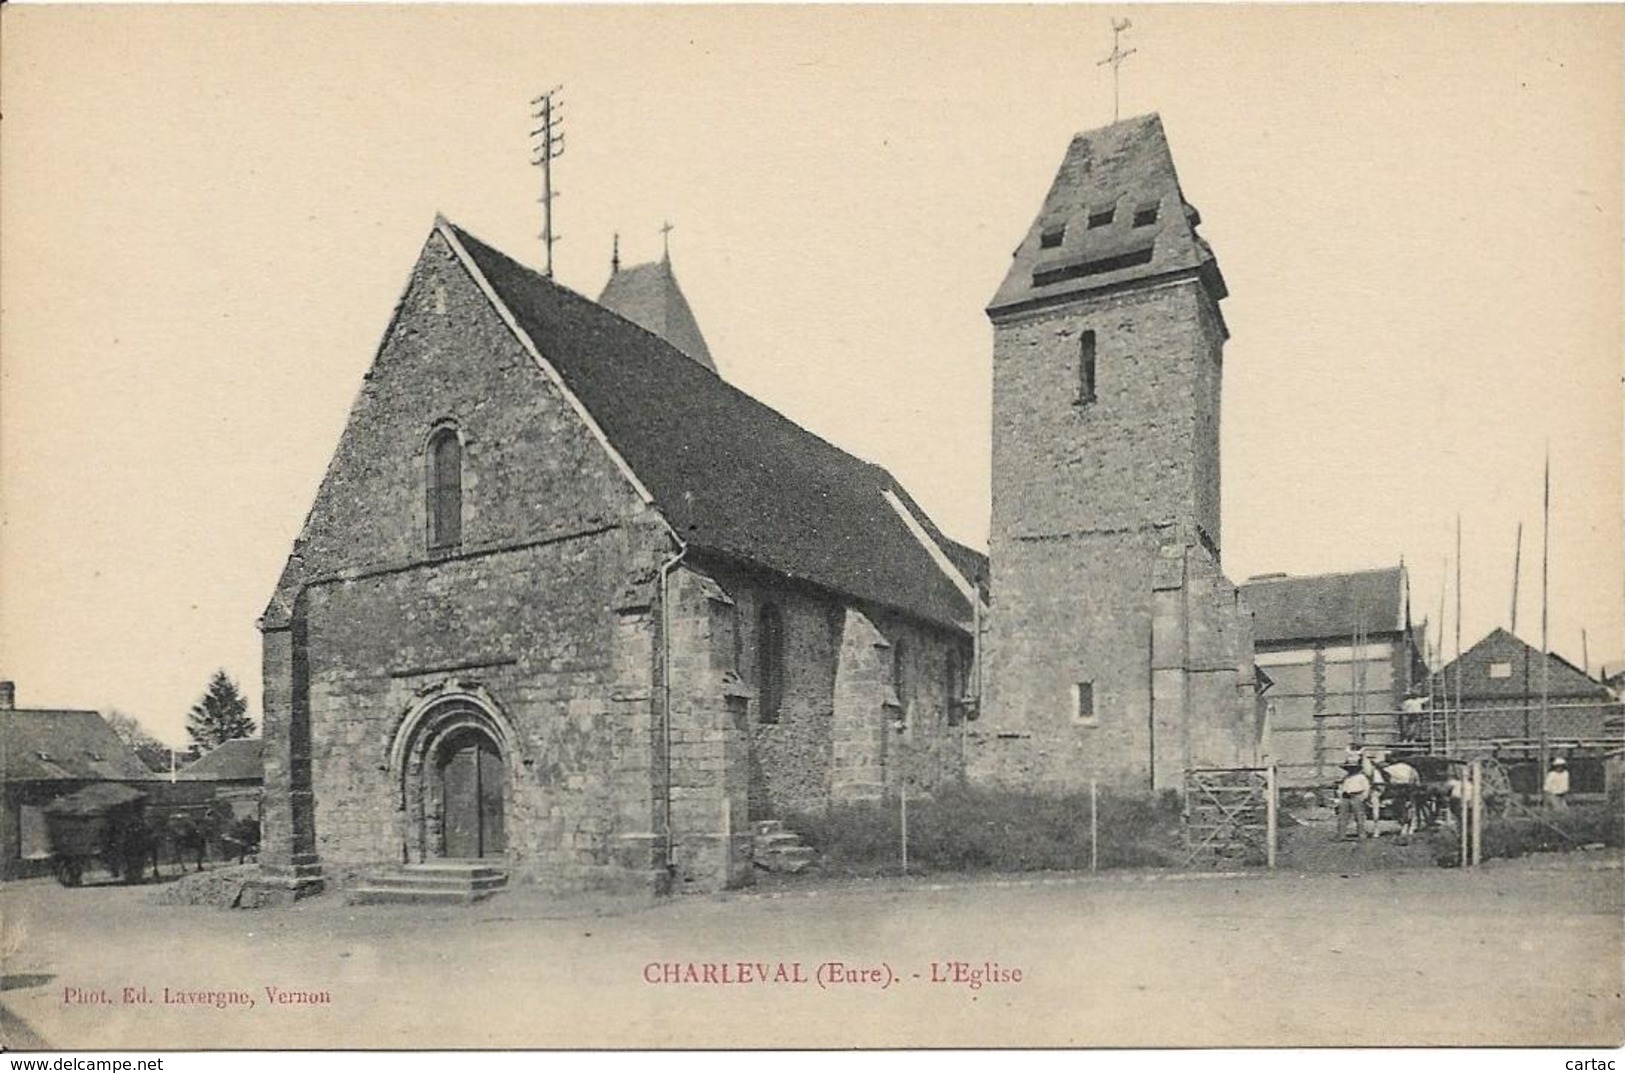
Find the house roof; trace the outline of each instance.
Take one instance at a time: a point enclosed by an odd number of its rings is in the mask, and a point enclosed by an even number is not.
[[[1254,638],[1256,643],[1303,641],[1352,637],[1358,628],[1371,635],[1403,632],[1406,622],[1406,598],[1403,566],[1365,571],[1303,576],[1265,576],[1253,578],[1239,587],[1254,616]]]
[[[842,451],[716,376],[657,335],[538,274],[449,223],[444,225],[520,328],[590,414],[682,541],[945,625],[962,626],[972,618],[969,601],[884,496],[889,489],[908,497],[886,470]],[[909,507],[929,533],[936,530],[917,508]],[[950,559],[962,552],[938,549]]]
[[[991,314],[1043,304],[1057,298],[1179,272],[1196,272],[1216,300],[1226,297],[1226,289],[1212,250],[1196,232],[1201,217],[1183,196],[1159,116],[1152,113],[1074,136],[1039,213],[1013,257],[1011,268],[987,310]]]
[[[146,800],[147,795],[130,787],[117,783],[99,782],[54,800],[45,805],[44,812],[61,816],[92,816],[107,810],[125,807]]]
[[[112,726],[95,711],[8,709],[0,711],[0,775],[7,781],[143,780],[151,777],[150,771],[118,737]]]
[[[188,781],[241,781],[263,779],[263,738],[229,740],[223,743],[177,772],[177,779]]]
[[[1434,674],[1433,681],[1454,695],[1457,688],[1457,665],[1461,670],[1459,693],[1464,700],[1504,699],[1521,703],[1531,695],[1538,697],[1543,689],[1543,678],[1548,696],[1573,700],[1613,701],[1608,688],[1556,653],[1547,654],[1548,669],[1543,676],[1541,651],[1502,628],[1497,628]],[[1493,664],[1511,664],[1508,677],[1492,677],[1490,671]],[[1526,657],[1530,674],[1526,683],[1524,674]]]
[[[693,312],[676,280],[669,257],[659,261],[617,269],[608,280],[598,300],[599,304],[661,337],[677,349],[715,373],[715,365]]]

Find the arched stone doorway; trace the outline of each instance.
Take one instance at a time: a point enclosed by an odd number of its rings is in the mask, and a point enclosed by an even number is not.
[[[508,848],[513,779],[514,736],[504,716],[483,690],[465,691],[450,684],[421,701],[404,717],[392,745],[390,766],[400,780],[402,827],[402,858],[407,861],[505,858]]]

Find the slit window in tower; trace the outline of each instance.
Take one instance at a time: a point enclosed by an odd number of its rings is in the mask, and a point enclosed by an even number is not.
[[[1075,403],[1082,406],[1096,400],[1096,334],[1093,330],[1083,331],[1080,338],[1077,393]]]
[[[1072,723],[1080,725],[1097,725],[1098,721],[1096,713],[1092,681],[1076,682],[1073,688],[1073,700]]]

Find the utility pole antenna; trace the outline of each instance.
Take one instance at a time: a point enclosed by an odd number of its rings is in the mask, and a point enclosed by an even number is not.
[[[1521,554],[1522,532],[1523,525],[1520,520],[1517,529],[1517,539],[1515,551],[1511,602],[1510,631],[1516,637],[1517,629],[1517,614],[1518,610]]]
[[[539,236],[543,241],[546,253],[545,275],[550,279],[554,275],[553,246],[562,236],[557,235],[553,226],[553,200],[561,194],[552,185],[552,161],[562,155],[564,148],[562,101],[558,98],[563,86],[557,86],[532,100],[532,118],[540,124],[530,131],[533,155],[530,163],[542,169],[542,193],[539,200],[543,207],[543,229]]]
[[[1097,62],[1097,66],[1111,65],[1114,90],[1114,104],[1113,123],[1120,119],[1120,69],[1123,62],[1138,49],[1121,50],[1119,43],[1121,34],[1131,28],[1131,20],[1125,19],[1112,19],[1113,39],[1113,49],[1109,56]]]

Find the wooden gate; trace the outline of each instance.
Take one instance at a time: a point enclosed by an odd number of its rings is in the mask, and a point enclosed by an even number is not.
[[[1262,864],[1275,867],[1277,839],[1277,800],[1276,773],[1273,767],[1259,768],[1191,769],[1186,772],[1184,819],[1187,854],[1186,864]]]

